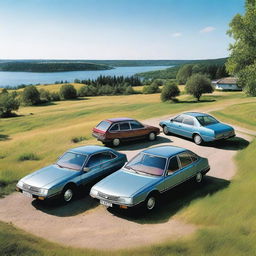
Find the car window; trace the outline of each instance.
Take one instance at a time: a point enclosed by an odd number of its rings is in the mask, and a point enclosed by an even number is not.
[[[186,117],[183,119],[183,123],[189,125],[193,126],[194,125],[194,121],[192,117]]]
[[[130,130],[130,126],[128,122],[123,122],[125,123],[120,123],[120,130]]]
[[[209,115],[205,116],[200,116],[196,117],[199,122],[202,126],[206,126],[218,123],[218,121],[213,117]]]
[[[101,163],[101,153],[97,153],[99,154],[95,154],[91,156],[87,164],[87,167],[92,167],[97,165]]]
[[[101,163],[108,161],[112,159],[116,158],[116,155],[111,152],[103,152],[99,155],[101,155]]]
[[[170,159],[167,171],[168,171],[168,175],[172,174],[173,173],[179,169],[179,165],[178,160],[176,156],[175,156]]]
[[[176,117],[173,119],[173,121],[181,123],[183,121],[184,117],[185,116],[180,115]]]
[[[110,127],[111,123],[106,121],[101,121],[96,127],[97,129],[103,131],[108,131],[106,130]]]
[[[82,167],[87,157],[86,155],[79,154],[71,152],[67,152],[57,161],[57,165],[61,166],[60,167],[72,169],[77,170],[81,170]]]
[[[190,156],[186,151],[185,153],[183,153],[179,154],[179,158],[181,165],[182,168],[192,163],[192,160]]]
[[[144,127],[142,124],[137,121],[130,121],[131,129],[139,129]]]
[[[198,156],[194,153],[192,152],[188,152],[188,153],[190,156],[193,162],[197,161],[198,160]]]
[[[118,131],[119,129],[119,124],[114,124],[110,129],[110,131]]]

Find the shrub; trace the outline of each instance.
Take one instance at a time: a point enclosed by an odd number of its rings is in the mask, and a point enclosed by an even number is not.
[[[127,86],[124,93],[126,95],[135,94],[136,92],[134,90],[132,86]]]
[[[54,92],[50,93],[50,95],[51,101],[60,101],[60,96],[58,92]]]
[[[143,94],[151,94],[160,92],[160,91],[159,87],[158,82],[154,81],[149,85],[145,85],[143,88]]]
[[[60,98],[65,100],[66,99],[73,99],[77,98],[77,92],[73,85],[69,84],[65,84],[61,86],[59,94],[60,94]]]
[[[89,95],[89,90],[88,86],[83,86],[79,88],[78,92],[78,96],[81,97],[89,96],[88,93]]]
[[[199,101],[202,94],[205,93],[212,93],[213,91],[213,87],[211,86],[211,82],[209,78],[205,75],[199,74],[193,74],[188,80],[186,84],[186,91],[194,97]]]
[[[21,95],[21,100],[24,105],[35,105],[40,103],[40,94],[36,87],[34,86],[27,86],[29,87],[25,87]]]
[[[32,153],[23,153],[25,154],[21,154],[18,158],[18,161],[22,161],[35,160],[39,160],[39,158],[36,154]]]
[[[17,99],[16,99],[14,94],[9,94],[8,92],[6,93],[1,93],[0,96],[0,117],[9,117],[15,115],[11,112],[19,109],[19,105],[20,105]]]
[[[161,100],[164,102],[170,100],[174,101],[174,98],[180,95],[180,91],[178,87],[175,82],[169,82],[165,84],[162,90],[161,95]]]
[[[49,91],[44,89],[40,89],[39,91],[40,95],[40,101],[43,102],[47,102],[51,101],[51,96]]]
[[[83,136],[78,136],[80,137],[73,137],[71,140],[71,142],[76,143],[86,140],[87,140],[87,138]]]

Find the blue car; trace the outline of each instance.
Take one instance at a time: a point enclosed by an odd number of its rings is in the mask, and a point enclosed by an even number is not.
[[[192,152],[184,148],[169,146],[160,146],[145,150],[139,153],[120,170],[103,179],[91,188],[90,195],[94,198],[100,199],[100,203],[108,207],[116,206],[125,209],[138,205],[142,205],[146,210],[150,211],[154,209],[157,204],[160,194],[182,183],[191,178],[195,178],[198,183],[202,181],[203,176],[210,170],[208,160],[199,156]]]
[[[169,134],[173,134],[180,135],[185,137],[190,138],[198,145],[202,144],[204,142],[209,142],[218,140],[223,139],[227,139],[235,136],[235,131],[230,125],[224,124],[220,122],[210,115],[204,113],[194,112],[186,112],[175,117],[169,120],[161,121],[159,124],[163,129],[164,134],[168,135]]]
[[[19,180],[16,187],[18,191],[31,198],[35,198],[40,200],[44,200],[56,197],[60,197],[65,202],[70,202],[80,187],[85,186],[89,186],[90,184],[94,184],[100,179],[114,172],[122,167],[127,160],[126,155],[109,148],[100,146],[83,146],[81,147],[73,148],[64,153],[57,161],[57,162],[32,173]]]

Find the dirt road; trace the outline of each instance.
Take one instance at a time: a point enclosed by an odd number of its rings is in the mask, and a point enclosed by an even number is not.
[[[237,151],[247,146],[251,138],[247,135],[241,133],[237,131],[237,137],[226,142],[211,144],[204,146],[198,146],[189,140],[173,136],[166,136],[161,134],[155,142],[150,143],[146,141],[121,146],[118,150],[127,154],[129,160],[137,153],[147,147],[167,144],[179,146],[187,148],[193,151],[199,155],[208,158],[210,163],[211,169],[203,184],[198,187],[192,182],[181,185],[181,186],[163,197],[160,207],[157,211],[146,216],[128,215],[126,213],[109,211],[88,196],[88,195],[65,206],[61,205],[56,206],[40,204],[25,197],[19,193],[14,193],[0,200],[0,220],[12,223],[18,227],[31,233],[51,241],[57,242],[68,246],[101,249],[111,249],[128,248],[160,243],[166,240],[174,239],[191,234],[198,228],[194,225],[185,223],[177,218],[176,213],[183,207],[189,204],[194,200],[219,190],[227,186],[234,175],[236,170],[233,158]],[[162,118],[153,118],[144,122],[156,126]]]

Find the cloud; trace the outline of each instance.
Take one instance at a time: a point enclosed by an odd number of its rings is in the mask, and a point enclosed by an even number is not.
[[[182,36],[182,33],[178,32],[174,33],[173,32],[172,37],[178,37]]]
[[[216,28],[211,26],[208,26],[200,30],[200,33],[208,33],[213,31],[217,29]]]

